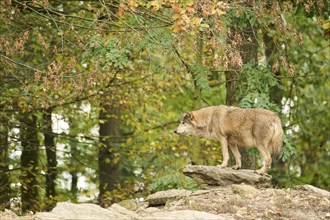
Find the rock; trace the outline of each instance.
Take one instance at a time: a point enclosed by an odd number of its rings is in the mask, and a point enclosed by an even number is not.
[[[310,185],[305,185],[299,186],[294,189],[285,189],[263,188],[263,186],[270,185],[270,175],[261,176],[256,174],[250,170],[242,170],[222,169],[217,167],[195,166],[188,166],[184,168],[185,174],[190,176],[202,183],[212,187],[210,189],[198,190],[194,192],[187,190],[182,190],[174,189],[155,193],[147,197],[146,202],[135,200],[129,200],[123,201],[119,204],[113,204],[110,208],[106,209],[100,207],[94,204],[74,204],[66,202],[60,202],[51,212],[37,213],[35,215],[19,216],[12,212],[7,210],[0,212],[0,219],[35,220],[62,220],[73,219],[77,220],[90,219],[94,219],[98,220],[103,219],[115,220],[119,219],[123,220],[134,219],[138,220],[143,219],[161,220],[172,219],[189,220],[230,219],[297,219],[301,220],[320,219],[330,219],[330,192],[318,188]],[[149,205],[158,207],[148,207]]]
[[[111,205],[108,209],[112,213],[115,215],[116,215],[117,219],[134,219],[138,220],[143,218],[141,217],[136,213],[123,207],[118,204],[114,203],[116,204]]]
[[[247,215],[248,211],[247,207],[242,207],[238,209],[236,215],[238,215],[242,216]]]
[[[196,196],[210,193],[210,190],[198,190],[196,191],[191,194],[192,196]]]
[[[163,212],[159,212],[153,213],[145,217],[144,218],[144,219],[161,220],[171,220],[175,219],[186,220],[234,220],[234,218],[230,216],[226,215],[217,215],[201,211],[189,210],[176,210],[178,211]]]
[[[235,217],[238,219],[244,219],[244,216],[242,215],[237,213],[236,215],[235,213]]]
[[[190,165],[186,165],[183,170],[184,175],[188,176],[192,178],[197,182],[201,184],[205,184],[209,186],[226,186],[234,184],[238,184],[243,183],[255,186],[259,188],[262,187],[272,187],[271,180],[271,176],[267,174],[263,175],[256,174],[253,170],[236,170],[229,168],[221,168],[214,166]]]
[[[4,219],[19,219],[19,215],[18,217],[13,211],[6,209],[2,212],[1,211],[0,218],[1,220]]]
[[[138,220],[143,218],[138,215],[138,214],[123,207],[117,204],[113,204],[112,206],[107,209],[105,209],[97,205],[93,204],[76,204],[65,202],[61,202],[50,212],[35,213],[34,219],[43,220],[56,220],[79,219],[109,219],[117,220],[115,219],[127,220],[134,219]]]
[[[254,187],[250,185],[247,185],[243,183],[241,184],[233,184],[231,187],[232,191],[236,194],[258,194],[259,190]]]
[[[192,192],[188,190],[184,190],[173,189],[165,191],[160,191],[150,195],[147,197],[146,201],[149,202],[149,205],[154,206],[161,205],[165,205],[168,200],[180,199],[181,198],[189,196]]]
[[[118,219],[118,215],[115,213],[110,212],[106,209],[100,207],[100,206],[93,204],[75,204],[67,202],[59,202],[55,208],[50,212],[48,212],[36,213],[35,218],[35,219],[46,220],[50,220],[54,219],[58,220],[77,219]]]
[[[183,199],[177,199],[173,200],[172,199],[168,200],[163,208],[165,209],[163,210],[166,210],[171,211],[176,210],[177,206],[182,206],[184,203]]]
[[[135,199],[129,199],[125,200],[118,202],[119,205],[127,209],[132,210],[136,210],[138,207],[137,203]]]
[[[324,198],[321,199],[318,205],[319,207],[327,211],[330,210],[330,200],[324,197]]]
[[[145,209],[144,208],[143,213],[151,213],[160,212],[160,209],[155,207],[149,207]]]
[[[297,189],[306,191],[315,193],[320,196],[325,197],[326,197],[330,198],[330,192],[326,190],[322,189],[316,187],[311,185],[305,184],[306,185],[302,185],[295,187]]]

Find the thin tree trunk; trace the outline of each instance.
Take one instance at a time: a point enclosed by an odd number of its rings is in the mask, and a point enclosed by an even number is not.
[[[246,28],[242,30],[234,29],[236,28],[231,28],[230,34],[228,35],[228,39],[227,41],[228,45],[231,45],[231,48],[238,50],[243,64],[251,63],[257,65],[258,58],[257,53],[258,55],[258,48],[257,29],[249,24],[248,24]],[[228,71],[225,73],[226,77],[226,87],[227,91],[226,98],[226,105],[236,106],[239,104],[241,97],[237,97],[237,94],[239,83],[241,83],[239,80],[240,77],[237,71]],[[240,148],[241,157],[242,163],[242,168],[249,169],[255,169],[256,165],[256,157],[248,152],[246,148]],[[233,46],[238,44],[234,42],[238,35],[242,41],[237,47]],[[237,68],[237,66],[231,66],[231,70]],[[234,163],[232,159],[230,163]]]
[[[71,160],[69,165],[70,167],[69,172],[71,176],[72,180],[71,181],[70,197],[71,201],[76,203],[78,200],[78,185],[77,187],[78,181],[78,173],[80,169],[80,165],[82,165],[77,162],[76,158],[80,153],[77,147],[78,143],[77,136],[77,129],[76,129],[78,125],[72,118],[69,118],[69,135],[75,138],[70,139],[69,143],[70,147],[70,151],[71,157],[75,159]]]
[[[8,168],[9,170],[8,161],[8,130],[7,123],[4,117],[0,116],[0,211],[2,211],[5,209],[9,209],[10,207],[11,188],[10,187],[9,173]]]
[[[239,101],[236,95],[237,86],[239,78],[239,74],[235,71],[227,71],[225,72],[226,80],[226,105],[231,106],[238,106],[239,102]]]
[[[50,110],[43,114],[44,125],[43,129],[44,137],[44,144],[46,149],[47,163],[46,185],[46,199],[47,197],[46,206],[46,210],[50,211],[52,209],[56,206],[56,188],[55,190],[56,185],[57,169],[56,147],[54,141],[54,136],[52,128],[52,118],[51,120],[52,111]]]
[[[40,206],[39,193],[38,191],[39,187],[39,183],[37,179],[38,173],[38,158],[39,142],[37,136],[37,130],[36,126],[37,118],[32,114],[23,114],[21,121],[21,128],[20,130],[22,147],[21,164],[21,190],[22,212],[25,213],[31,211],[35,212],[40,210]]]
[[[72,171],[71,170],[70,174],[72,178],[71,185],[71,199],[73,202],[77,202],[78,201],[77,198],[78,189],[77,185],[78,181],[78,176],[76,170]]]
[[[118,155],[119,151],[118,147],[119,145],[115,139],[120,135],[120,110],[118,106],[115,106],[116,100],[110,99],[112,100],[106,100],[102,102],[101,107],[99,118],[100,119],[99,128],[100,141],[98,162],[99,164],[99,204],[103,207],[107,207],[116,201],[111,196],[112,191],[117,188],[117,183],[119,183],[119,161],[120,159]]]
[[[263,38],[265,46],[265,53],[268,64],[269,67],[274,70],[273,71],[275,76],[276,77],[280,76],[280,72],[278,68],[273,68],[275,63],[274,55],[275,57],[278,53],[273,37],[269,36],[269,35],[267,32],[263,34]],[[279,85],[276,85],[271,88],[270,98],[273,101],[279,106],[281,106],[282,105],[281,100],[282,102],[283,93],[278,86]],[[270,28],[274,26],[272,25],[271,25]],[[280,84],[281,83],[279,79],[278,78]]]

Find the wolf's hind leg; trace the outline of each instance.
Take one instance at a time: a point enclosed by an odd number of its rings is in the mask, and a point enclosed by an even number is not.
[[[237,145],[230,145],[230,149],[232,152],[234,156],[236,164],[233,166],[231,167],[236,170],[237,170],[241,168],[241,156],[238,150]]]
[[[258,174],[262,174],[261,175],[265,173],[267,173],[267,172],[271,165],[272,159],[269,152],[266,147],[263,146],[265,145],[260,145],[262,146],[258,146],[258,150],[259,150],[262,156],[263,160],[263,166],[258,170],[256,170],[257,175]]]

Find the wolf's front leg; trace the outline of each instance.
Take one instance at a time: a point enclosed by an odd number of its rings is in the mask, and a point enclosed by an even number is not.
[[[229,159],[228,145],[227,141],[225,137],[220,137],[219,139],[221,146],[222,153],[223,159],[222,164],[220,165],[218,165],[218,167],[223,168],[227,167]]]

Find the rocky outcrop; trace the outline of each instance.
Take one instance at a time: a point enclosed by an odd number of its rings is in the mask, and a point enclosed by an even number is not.
[[[193,178],[200,183],[207,187],[202,190],[193,191],[174,189],[157,192],[148,196],[144,202],[138,202],[135,200],[125,200],[106,209],[100,207],[94,204],[74,204],[67,202],[59,202],[55,208],[50,212],[35,213],[35,215],[19,216],[12,212],[7,210],[0,213],[0,219],[35,220],[100,219],[126,220],[131,219],[164,220],[169,219],[192,220],[223,220],[242,219],[246,220],[263,219],[291,219],[308,220],[321,219],[330,220],[330,192],[310,185],[304,185],[298,186],[293,189],[277,189],[270,187],[270,176],[266,175],[261,176],[249,170],[243,170],[221,169],[217,167],[197,166],[187,166],[184,170],[185,174]]]
[[[183,172],[185,175],[190,177],[197,182],[206,186],[226,186],[234,184],[238,184],[243,183],[255,186],[259,188],[262,187],[272,187],[271,180],[271,176],[267,174],[261,175],[257,174],[252,170],[245,170],[243,169],[239,170],[235,170],[231,168],[220,168],[216,166],[190,165],[184,166]]]

